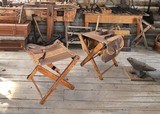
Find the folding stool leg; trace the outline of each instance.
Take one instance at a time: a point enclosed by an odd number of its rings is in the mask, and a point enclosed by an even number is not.
[[[118,64],[115,58],[113,58],[112,60],[113,62],[113,66],[114,64],[117,68],[118,66]]]
[[[118,67],[118,64],[115,58],[113,60],[112,58],[113,64],[111,66],[104,71],[102,72],[102,76],[104,74],[114,66]]]
[[[87,53],[88,53],[87,57],[81,62],[81,66],[85,65],[87,62],[91,60],[91,58],[92,58],[103,48],[103,44],[99,43],[93,50],[90,54],[89,49]]]
[[[35,82],[34,78],[32,77],[37,73],[35,72],[39,72],[55,80],[59,79],[57,78],[59,77],[55,75],[46,69],[39,65],[38,64],[35,68],[27,78],[27,79],[32,81],[36,88],[41,97],[41,99],[42,97],[43,99],[42,94],[39,88]],[[74,86],[65,80],[63,80],[65,79],[61,80],[61,84],[62,84],[72,90],[74,89]]]
[[[96,64],[95,60],[93,59],[91,59],[91,62],[94,68],[96,73],[97,73],[99,79],[102,80],[103,80],[102,74],[101,74],[97,65]]]
[[[42,99],[42,97],[43,97],[41,92],[39,88],[35,82],[34,78],[31,79],[36,88],[39,93]]]
[[[51,63],[46,66],[50,67],[53,71],[54,69],[58,74],[62,74],[60,72],[60,69],[59,69]]]
[[[33,76],[35,75],[38,70],[39,65],[37,65],[31,73],[32,74],[28,75],[27,79],[30,80],[32,80]]]
[[[97,65],[96,66],[96,62],[95,62],[93,57],[91,58],[91,62],[93,65],[94,69],[97,74],[99,79],[102,80],[103,80],[102,74],[100,72]],[[82,45],[83,51],[84,49],[86,53],[89,54],[90,52],[86,44],[85,43],[85,42],[82,35],[80,34],[78,35]],[[82,62],[81,65],[83,65]],[[98,50],[99,50],[99,49],[98,48]],[[93,55],[94,57],[94,54]],[[89,59],[90,59],[90,58],[89,57]]]
[[[37,65],[33,71],[32,71],[30,75],[28,75],[27,79],[32,81],[35,86],[41,97],[42,99],[42,94],[40,90],[35,82],[33,77],[36,73],[38,71],[39,65]]]
[[[50,78],[55,79],[53,80],[57,80],[59,77],[54,74],[46,69],[40,66],[38,71],[43,74],[49,77]],[[72,90],[74,89],[74,86],[65,80],[63,80],[65,79],[61,80],[61,84],[62,84]]]
[[[79,60],[79,56],[75,56],[71,62],[67,67],[56,81],[49,90],[46,94],[42,99],[40,102],[42,104],[44,104],[49,95],[54,91],[59,84],[69,72],[74,66],[77,62]]]

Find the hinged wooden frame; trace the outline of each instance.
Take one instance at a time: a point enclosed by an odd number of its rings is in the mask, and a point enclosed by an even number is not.
[[[61,46],[59,47],[64,50],[63,52],[57,51],[56,50],[59,49],[59,48],[58,48],[55,50],[53,52],[56,52],[53,54],[53,58],[51,55],[52,54],[47,55],[45,59],[45,57],[43,58],[39,56],[35,56],[37,55],[31,52],[29,52],[31,56],[35,59],[38,59],[39,61],[39,63],[27,78],[27,79],[32,81],[34,84],[36,88],[42,99],[41,98],[40,104],[44,104],[46,100],[49,96],[56,88],[59,84],[61,84],[67,87],[72,90],[74,89],[74,86],[68,82],[64,79],[66,76],[75,65],[79,59],[79,56],[72,53],[68,49],[58,42],[58,43],[53,44],[54,46],[56,45],[60,46],[59,45]],[[52,79],[55,80],[54,84],[53,84],[44,96],[42,94],[39,88],[34,79],[34,75],[38,72],[41,72],[39,73],[43,74]],[[60,71],[57,67],[52,64],[52,62],[60,61],[64,59],[67,59],[65,58],[70,58],[72,59],[68,66],[66,68],[61,74]],[[42,65],[46,65],[50,68],[55,71],[60,75],[58,76],[56,75],[51,72],[43,67]],[[63,56],[64,57],[58,58],[56,61],[54,58],[58,57],[60,56],[58,55],[63,55]],[[48,58],[50,58],[51,56],[53,60],[52,59],[50,62],[48,61],[45,60],[51,60]],[[65,56],[65,55],[64,56],[63,53],[65,54],[69,54]],[[70,55],[69,57],[68,55]],[[50,57],[47,57],[48,56]],[[40,58],[42,59],[39,59]]]

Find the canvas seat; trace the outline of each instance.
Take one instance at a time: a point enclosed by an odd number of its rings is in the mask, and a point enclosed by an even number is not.
[[[33,44],[28,44],[26,48],[27,51],[31,56],[34,61],[37,65],[35,68],[27,78],[27,79],[31,80],[34,84],[42,99],[41,99],[40,103],[43,104],[44,104],[46,100],[49,96],[56,88],[59,84],[61,84],[67,87],[72,90],[74,89],[74,86],[68,82],[64,79],[71,69],[72,69],[79,59],[79,57],[80,56],[76,55],[68,49],[58,40],[56,40],[52,45],[46,46],[41,46]],[[42,94],[39,88],[34,79],[34,75],[38,72],[39,72],[48,77],[56,81],[54,83],[44,96]],[[60,72],[60,71],[57,67],[53,65],[54,62],[61,61],[68,58],[71,58],[71,61],[63,72]],[[48,66],[50,68],[55,71],[60,75],[58,76],[51,72],[44,67],[44,65]]]

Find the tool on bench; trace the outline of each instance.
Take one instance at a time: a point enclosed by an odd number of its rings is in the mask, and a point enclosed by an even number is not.
[[[113,30],[107,30],[99,29],[95,31],[98,32],[98,35],[101,35],[99,36],[104,35],[106,36],[104,38],[106,39],[114,36],[115,34]]]
[[[135,9],[134,2],[133,0],[132,0],[130,5],[127,5],[126,1],[121,1],[121,4],[116,5],[116,7],[111,7],[112,11],[112,13],[117,14],[130,14],[141,15],[145,15],[145,13],[141,11],[136,8]]]

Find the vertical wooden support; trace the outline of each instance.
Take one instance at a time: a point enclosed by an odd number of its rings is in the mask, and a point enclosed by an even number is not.
[[[49,41],[52,37],[53,32],[54,20],[54,16],[53,5],[49,4],[47,8],[47,40]]]
[[[65,25],[65,35],[66,45],[67,49],[69,45],[68,42],[68,32],[67,34],[68,30],[68,25],[69,27],[70,23],[65,21],[64,23]]]
[[[140,29],[141,24],[139,20],[140,20],[138,17],[137,22],[137,37],[141,32],[141,27]]]
[[[98,30],[100,20],[100,16],[99,14],[97,18],[96,29],[94,30]]]
[[[18,23],[20,23],[18,24],[23,23],[23,18],[24,8],[24,4],[21,9],[19,18]]]

